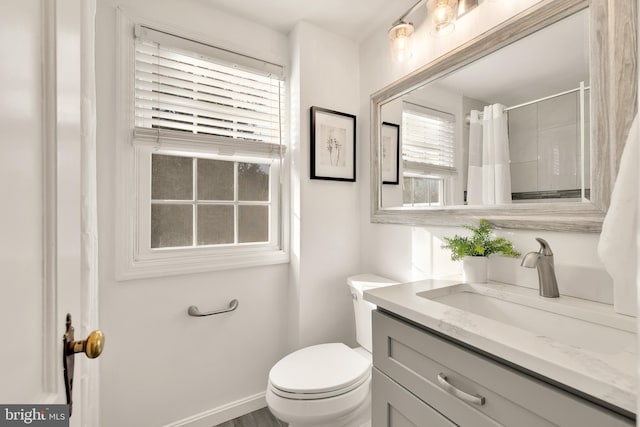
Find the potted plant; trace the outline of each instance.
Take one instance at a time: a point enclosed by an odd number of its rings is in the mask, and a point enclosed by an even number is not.
[[[515,250],[512,243],[506,239],[501,237],[492,238],[492,227],[490,223],[484,219],[481,219],[477,228],[471,225],[462,226],[473,233],[470,237],[456,235],[452,238],[444,238],[445,243],[442,248],[451,250],[451,259],[455,261],[462,260],[463,264],[464,280],[468,282],[486,283],[487,279],[487,270],[488,256],[495,253],[498,253],[508,257],[516,257],[521,256],[519,252]]]

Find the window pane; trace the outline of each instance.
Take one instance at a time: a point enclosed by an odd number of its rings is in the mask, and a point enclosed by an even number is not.
[[[234,200],[234,162],[208,159],[198,159],[198,200]]]
[[[439,201],[440,195],[440,180],[436,179],[429,179],[428,182],[429,180],[430,193],[429,200],[431,204],[439,204],[440,200]]]
[[[267,242],[269,239],[269,215],[268,206],[238,206],[238,232],[239,243],[258,242]]]
[[[198,206],[198,245],[229,244],[234,244],[234,207],[231,205],[204,205]]]
[[[265,164],[245,163],[238,163],[238,198],[242,201],[269,201],[269,174],[270,166]]]
[[[152,154],[152,199],[157,200],[193,200],[193,159],[186,157]]]
[[[414,199],[414,203],[429,203],[429,180],[424,178],[413,178],[414,184],[414,193],[413,195]]]
[[[151,209],[151,248],[192,246],[193,220],[192,205],[166,205],[152,204]]]
[[[412,178],[408,177],[403,177],[403,204],[412,204],[413,200],[412,193]]]

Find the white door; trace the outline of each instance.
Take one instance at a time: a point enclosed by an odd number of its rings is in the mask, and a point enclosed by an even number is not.
[[[2,277],[0,292],[0,404],[50,404],[66,402],[62,363],[62,339],[67,311],[73,315],[77,341],[86,337],[80,322],[83,315],[81,282],[80,151],[80,0],[1,0],[0,5],[0,194],[0,270]],[[79,381],[89,362],[83,355],[75,355],[74,412],[70,425],[80,425],[82,403],[80,389],[85,381]]]

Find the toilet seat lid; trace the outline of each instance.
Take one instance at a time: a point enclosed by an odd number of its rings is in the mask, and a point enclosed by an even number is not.
[[[342,390],[360,382],[370,374],[370,362],[352,349],[341,343],[329,343],[303,348],[286,356],[273,366],[269,375],[270,384],[280,390],[288,393],[303,394],[324,393]]]

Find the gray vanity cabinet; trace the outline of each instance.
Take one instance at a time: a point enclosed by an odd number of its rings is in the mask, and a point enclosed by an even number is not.
[[[420,426],[439,427],[456,427],[452,422],[430,406],[429,406],[374,367],[372,374],[372,387],[374,391],[372,397],[372,416],[373,422],[372,427],[379,426],[408,427]]]
[[[545,426],[598,427],[633,426],[633,421],[558,388],[432,333],[398,318],[379,311],[373,311],[373,346],[372,427],[401,426],[459,426],[468,427],[525,426],[530,427]]]

